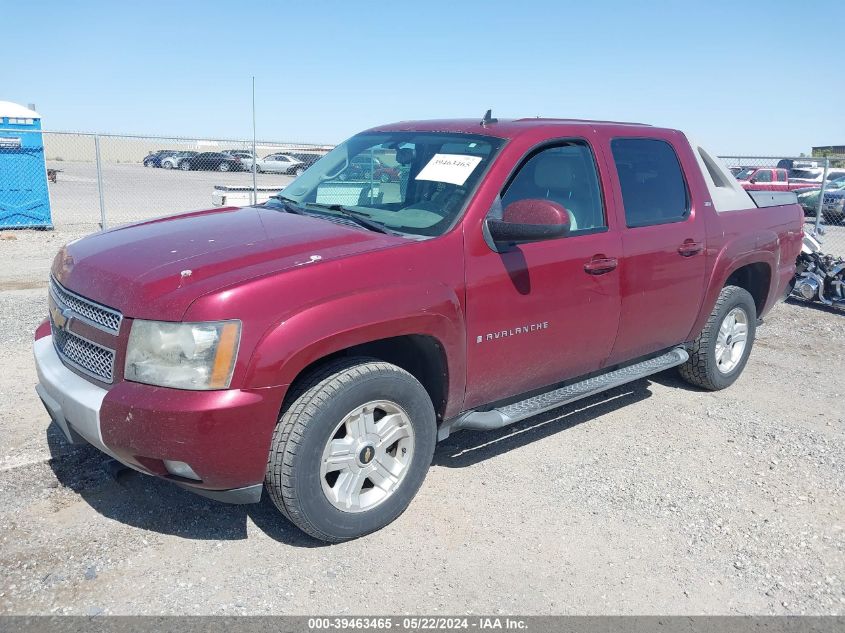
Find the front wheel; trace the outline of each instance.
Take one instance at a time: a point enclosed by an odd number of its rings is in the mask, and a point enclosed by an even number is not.
[[[715,306],[702,332],[693,343],[688,361],[679,367],[680,374],[689,383],[708,390],[721,390],[733,384],[742,372],[748,360],[756,335],[756,305],[752,296],[745,289],[735,286],[727,286],[722,289]]]
[[[229,163],[224,161],[219,164],[218,169],[221,172],[226,172],[230,171],[231,167]]]
[[[170,162],[164,162],[161,164],[164,169],[168,170],[173,168],[173,164]]]
[[[397,366],[369,358],[347,358],[331,362],[304,378],[286,401],[272,440],[265,485],[276,507],[295,525],[313,537],[328,542],[338,542],[359,537],[385,527],[403,513],[423,482],[433,455],[436,439],[436,421],[432,402],[422,385],[411,375]]]
[[[184,161],[179,164],[179,168],[184,171],[190,171],[191,169],[190,163],[186,161]]]

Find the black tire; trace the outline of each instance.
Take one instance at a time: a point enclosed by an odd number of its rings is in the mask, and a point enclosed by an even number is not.
[[[296,177],[300,176],[304,173],[305,169],[301,167],[295,169],[294,174]]]
[[[390,179],[390,175],[386,173],[382,173],[380,176],[380,182],[385,183],[385,184],[389,182],[391,178]]]
[[[221,172],[227,172],[231,170],[231,165],[227,162],[222,160],[218,166],[218,170]]]
[[[742,372],[750,355],[756,335],[756,305],[752,296],[745,289],[735,286],[725,286],[720,293],[713,310],[702,331],[692,344],[688,361],[679,367],[680,376],[691,384],[709,390],[721,390],[733,384]],[[741,308],[747,314],[747,336],[745,348],[735,367],[726,373],[718,368],[715,351],[720,327],[727,316],[735,308]]]
[[[265,480],[265,486],[275,506],[295,525],[314,538],[328,542],[339,542],[356,538],[383,528],[402,514],[420,488],[430,465],[436,442],[436,419],[432,402],[422,385],[410,374],[397,366],[370,358],[359,357],[340,359],[327,363],[299,381],[287,398],[273,435]],[[371,509],[352,513],[342,511],[331,504],[322,489],[320,466],[324,447],[338,424],[351,410],[373,400],[389,400],[401,406],[407,413],[414,431],[414,449],[407,473],[389,497]]]
[[[169,170],[173,168],[173,166],[171,162],[167,161],[168,162],[164,162],[160,165],[166,170]]]
[[[191,166],[189,162],[187,161],[182,161],[178,166],[179,169],[185,171],[189,171],[191,170]]]

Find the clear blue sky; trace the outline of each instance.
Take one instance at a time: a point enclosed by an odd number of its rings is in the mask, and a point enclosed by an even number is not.
[[[842,79],[844,0],[751,2],[711,0],[667,2],[634,0],[465,2],[460,0],[353,2],[210,1],[82,2],[38,1],[36,12],[20,12],[20,0],[0,0],[5,23],[0,44],[0,99],[36,104],[48,129],[237,137],[251,136],[250,77],[255,74],[259,138],[334,143],[370,125],[404,119],[481,115],[490,106],[498,117],[543,116],[629,120],[682,128],[717,153],[796,154],[818,144],[845,144],[845,83]]]

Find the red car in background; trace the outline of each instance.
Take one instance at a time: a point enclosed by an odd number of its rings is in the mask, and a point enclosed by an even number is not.
[[[350,161],[349,165],[345,171],[340,174],[339,179],[344,180],[377,180],[384,183],[391,182],[399,182],[400,172],[399,167],[392,167],[387,165],[377,157],[365,155],[353,157]]]
[[[735,175],[743,188],[750,191],[792,191],[796,189],[807,187],[808,182],[790,179],[788,170],[783,168],[748,168]]]

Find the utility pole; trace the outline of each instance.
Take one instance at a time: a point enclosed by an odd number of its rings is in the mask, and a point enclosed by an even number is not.
[[[252,205],[257,204],[257,165],[256,142],[256,122],[255,99],[255,77],[252,75],[252,126],[253,130],[252,149],[252,153],[253,157],[252,164],[253,194]]]

